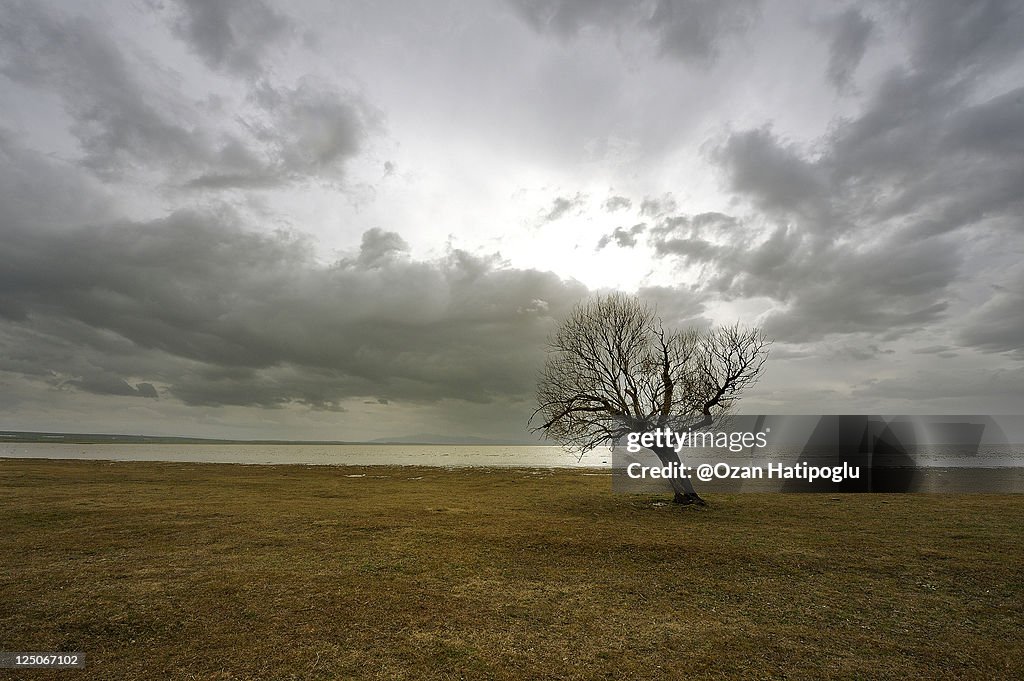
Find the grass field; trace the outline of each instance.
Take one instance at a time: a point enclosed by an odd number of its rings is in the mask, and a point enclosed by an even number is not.
[[[708,509],[674,507],[659,497],[612,495],[608,477],[571,470],[370,468],[85,462],[0,459],[0,650],[81,651],[87,655],[86,671],[0,670],[11,678],[186,679],[715,679],[719,678],[1024,679],[1024,496],[845,495],[710,495]]]

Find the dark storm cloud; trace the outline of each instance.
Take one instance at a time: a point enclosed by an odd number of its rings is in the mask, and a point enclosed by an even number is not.
[[[914,348],[909,351],[914,354],[935,354],[941,356],[951,354],[952,347],[945,345],[932,345],[924,347]]]
[[[658,256],[678,256],[683,262],[697,265],[718,260],[723,264],[741,256],[735,245],[739,242],[728,232],[735,232],[740,226],[739,221],[734,217],[715,212],[709,212],[691,216],[679,215],[664,217],[650,231],[649,242]],[[728,236],[733,246],[722,246],[708,238]],[[778,239],[769,239],[766,244],[772,244],[761,253],[778,248],[772,243]],[[743,266],[751,266],[757,263],[753,261],[743,263]],[[764,261],[766,256],[762,255],[760,261]],[[738,265],[734,263],[731,267],[735,269]]]
[[[158,394],[154,386],[148,383],[140,383],[134,386],[130,385],[127,381],[102,374],[94,376],[89,376],[76,380],[70,380],[62,385],[73,386],[83,391],[100,395],[133,396],[149,398],[157,398]]]
[[[827,77],[837,90],[844,91],[849,87],[854,74],[864,55],[875,23],[862,14],[858,9],[851,7],[836,17],[829,25],[831,36]]]
[[[731,35],[741,33],[749,29],[760,16],[760,2],[756,0],[659,0],[653,14],[646,24],[659,35],[662,50],[667,54],[681,59],[699,63],[711,63],[718,55],[722,40]]]
[[[322,370],[315,372],[305,368],[288,365],[277,365],[259,370],[210,366],[180,374],[168,387],[169,395],[187,405],[197,407],[217,407],[227,405],[273,409],[291,405],[301,405],[317,411],[344,412],[339,400],[347,396],[354,383],[341,372]]]
[[[631,27],[652,34],[663,54],[696,64],[708,65],[718,56],[723,40],[750,28],[760,16],[760,2],[752,0],[659,0],[652,2],[641,0],[629,0],[622,2],[614,0],[508,0],[516,12],[535,30],[569,39],[585,28],[618,31]]]
[[[551,272],[515,268],[518,262],[556,262],[555,268],[603,281],[662,284],[639,290],[669,326],[706,326],[729,315],[753,315],[776,340],[783,378],[766,375],[770,404],[823,399],[868,406],[887,395],[958,408],[953,398],[1019,397],[1024,278],[1017,262],[1024,245],[1024,91],[1020,76],[1024,29],[1021,1],[764,4],[740,0],[499,0],[497,5],[406,8],[360,2],[337,9],[255,0],[75,4],[13,1],[0,4],[0,87],[6,86],[0,142],[0,401],[36,421],[146,419],[247,420],[263,431],[321,423],[366,428],[364,420],[386,411],[399,424],[440,415],[445,425],[409,431],[515,429],[525,419],[547,333],[588,290]],[[447,234],[450,244],[506,244],[515,262],[441,246]],[[557,222],[521,235],[500,228],[520,222],[524,210],[532,223]],[[550,240],[573,241],[572,257],[550,259]],[[296,225],[317,235],[270,231],[279,225]],[[340,411],[354,412],[340,419],[306,410]],[[510,180],[524,191],[504,202]],[[225,405],[282,411],[221,410]],[[645,268],[646,253],[664,260]]]
[[[274,87],[264,82],[252,98],[261,109],[245,122],[252,139],[247,146],[234,139],[228,140],[208,162],[208,169],[183,183],[183,187],[190,189],[264,188],[315,178],[333,180],[340,177],[345,161],[356,156],[362,148],[363,141],[379,124],[379,113],[354,95],[303,81],[295,88]]]
[[[116,45],[86,18],[65,19],[49,15],[43,6],[32,3],[11,3],[0,12],[0,68],[4,75],[27,86],[45,88],[57,93],[74,122],[71,132],[80,140],[88,167],[104,173],[115,172],[134,159],[176,165],[188,164],[207,155],[207,143],[191,130],[175,121],[167,112],[176,108],[168,102],[147,94],[141,81]]]
[[[27,149],[18,143],[18,136],[13,132],[0,127],[0,214],[0,231],[11,225],[21,223],[59,224],[70,220],[88,222],[109,219],[115,212],[112,197],[103,192],[99,182],[87,174],[77,172],[69,165],[56,162],[51,158]]]
[[[823,355],[830,359],[850,360],[857,362],[862,362],[875,359],[882,355],[890,355],[895,354],[894,350],[880,347],[877,343],[845,343],[840,345],[829,348]]]
[[[800,342],[818,339],[833,333],[873,333],[895,338],[941,320],[948,307],[949,288],[962,261],[954,241],[935,240],[924,244],[888,242],[867,249],[849,249],[803,236],[794,229],[780,227],[754,246],[742,239],[724,245],[698,237],[664,235],[654,238],[657,253],[676,256],[694,266],[705,266],[701,289],[731,298],[771,297],[787,304],[787,309],[770,314],[763,326],[777,340]]]
[[[123,337],[69,318],[51,317],[27,317],[14,324],[0,323],[0,345],[5,349],[0,359],[0,371],[27,377],[55,389],[80,391],[98,395],[106,395],[157,398],[159,393],[152,384],[132,378],[151,369],[152,360],[144,356],[145,352]]]
[[[548,328],[587,291],[548,272],[502,268],[495,260],[455,250],[438,260],[418,261],[407,257],[408,246],[399,235],[378,228],[365,232],[359,252],[329,265],[317,263],[310,242],[296,235],[251,233],[231,212],[178,211],[161,220],[108,222],[66,227],[36,223],[4,205],[0,210],[6,256],[0,262],[0,308],[8,312],[0,324],[5,352],[2,369],[62,387],[109,395],[153,396],[157,387],[187,404],[273,406],[296,403],[323,409],[338,409],[340,401],[354,396],[406,401],[513,399],[530,394]],[[45,197],[51,188],[37,185],[23,199],[31,203]]]
[[[984,0],[968,3],[918,1],[906,5],[906,21],[911,42],[911,58],[915,69],[940,79],[961,73],[976,74],[1004,65],[1006,59],[1021,50],[1020,34],[1024,26],[1024,9],[1018,0]]]
[[[296,88],[275,88],[265,83],[258,88],[255,99],[269,116],[266,122],[253,122],[257,136],[271,151],[277,167],[283,174],[311,175],[324,172],[359,151],[361,142],[368,129],[377,125],[380,114],[354,95],[332,90],[329,85],[317,85],[305,78]]]
[[[957,339],[962,343],[986,352],[1009,352],[1020,359],[1024,359],[1024,273],[1020,273],[1009,282],[1009,287],[997,287],[993,296],[964,319],[965,324]]]
[[[331,266],[316,266],[304,241],[285,236],[261,236],[247,232],[224,216],[179,212],[163,220],[76,228],[59,234],[20,229],[6,234],[10,257],[0,265],[0,288],[4,305],[19,307],[23,315],[9,323],[41,333],[47,319],[72,319],[76,325],[47,327],[53,332],[69,334],[59,340],[85,345],[76,334],[93,329],[124,339],[152,361],[131,370],[148,383],[165,384],[172,395],[190,404],[275,405],[293,401],[329,408],[342,398],[364,395],[388,399],[432,401],[447,398],[481,401],[529,392],[548,325],[586,291],[579,285],[567,284],[548,272],[497,269],[491,261],[457,251],[437,262],[420,262],[398,257],[404,245],[399,236],[378,230],[366,233],[360,254]],[[5,367],[27,375],[43,371],[76,376],[83,368],[51,352],[46,367]],[[85,377],[68,383],[91,392],[129,394],[117,379]]]
[[[832,182],[831,194],[846,201],[834,205],[848,212],[861,207],[860,219],[892,220],[906,217],[913,223],[907,234],[922,238],[967,226],[979,220],[983,214],[1020,214],[1021,198],[1018,189],[1024,179],[1024,165],[1013,141],[1024,132],[1024,120],[1013,116],[1020,111],[1024,87],[973,104],[968,99],[972,92],[968,81],[930,81],[918,75],[894,75],[887,80],[866,114],[838,128],[828,154],[815,167]]]
[[[770,213],[803,213],[813,217],[827,198],[828,190],[822,170],[806,159],[799,149],[774,135],[771,129],[765,128],[734,133],[714,153],[713,158],[728,172],[731,190],[748,196],[758,208]]]
[[[786,299],[800,283],[807,270],[816,268],[814,263],[801,262],[801,236],[792,230],[780,226],[759,242],[755,232],[732,219],[720,220],[717,213],[712,224],[717,226],[712,230],[699,216],[675,216],[665,220],[651,232],[650,243],[658,255],[676,257],[686,264],[700,268],[702,273],[700,286],[704,291],[730,297],[746,297],[767,296]]]
[[[222,170],[208,171],[194,177],[182,183],[181,188],[191,190],[209,190],[214,191],[232,189],[264,189],[279,186],[284,180],[281,175],[266,168],[259,167],[259,163],[254,165],[249,171],[235,172],[227,172]]]
[[[660,238],[655,241],[655,252],[660,255],[673,255],[681,257],[685,262],[704,262],[716,259],[721,250],[718,246],[701,238],[689,237],[674,237],[672,238]]]
[[[81,163],[105,178],[113,178],[139,167],[157,170],[182,187],[197,189],[254,188],[268,187],[321,175],[336,177],[345,161],[358,153],[363,139],[375,127],[379,114],[355,95],[304,79],[294,89],[262,81],[251,96],[252,111],[239,112],[227,130],[207,123],[188,99],[175,92],[176,83],[164,73],[131,61],[121,47],[95,23],[84,17],[67,18],[52,15],[41,5],[13,3],[0,12],[0,69],[4,75],[31,88],[46,90],[58,95],[73,122],[70,131],[79,140],[84,156]],[[199,3],[205,12],[238,14],[220,3]],[[228,43],[224,55],[236,52]]]
[[[1024,139],[1024,88],[992,94],[984,74],[993,71],[1024,44],[1008,40],[1022,30],[1020,5],[992,2],[977,6],[931,3],[912,5],[905,17],[912,39],[911,68],[896,67],[884,77],[859,115],[835,121],[828,134],[806,146],[787,140],[768,127],[731,132],[711,155],[724,171],[730,188],[758,211],[757,222],[769,227],[768,238],[760,237],[750,221],[729,240],[699,233],[687,216],[670,216],[651,230],[651,244],[659,254],[675,256],[701,271],[704,290],[728,297],[768,296],[785,304],[767,317],[765,327],[779,339],[801,342],[832,334],[877,333],[893,338],[946,320],[956,284],[966,273],[965,234],[985,235],[993,228],[1017,239],[1024,215],[1024,160],[1016,140]],[[1020,336],[1019,324],[1004,321],[1016,310],[1017,299],[1002,293],[982,308],[986,318],[960,334],[960,341],[991,351],[1009,349]],[[948,26],[962,26],[973,37],[968,42],[955,39]],[[946,49],[939,58],[934,43]]]
[[[1020,387],[1024,382],[1024,367],[1017,366],[1004,369],[962,372],[951,372],[940,370],[919,371],[902,376],[881,379],[870,378],[853,387],[851,395],[877,400],[883,398],[888,400],[903,399],[916,402],[937,400],[939,404],[945,403],[948,408],[963,410],[964,404],[985,404],[985,399],[997,410],[1000,404],[1012,403],[1020,395]]]
[[[175,33],[189,44],[211,69],[224,69],[248,76],[260,75],[266,68],[264,63],[269,49],[289,34],[292,28],[289,21],[282,15],[261,2],[246,0],[219,0],[215,2],[204,0],[176,0],[183,13],[174,22]]]
[[[564,37],[571,37],[587,26],[611,27],[636,19],[635,15],[638,11],[637,3],[612,0],[595,0],[591,1],[577,0],[510,0],[509,3],[528,24],[537,31],[548,32]]]

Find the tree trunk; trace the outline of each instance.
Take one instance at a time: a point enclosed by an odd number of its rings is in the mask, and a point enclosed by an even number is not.
[[[705,506],[706,502],[697,494],[689,478],[681,478],[673,477],[669,479],[674,492],[673,503],[685,505],[691,504]],[[670,447],[651,447],[651,451],[655,453],[664,466],[669,466],[674,463],[681,468],[681,463],[676,451]]]

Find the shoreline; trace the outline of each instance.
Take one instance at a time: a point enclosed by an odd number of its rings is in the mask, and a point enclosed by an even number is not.
[[[490,473],[495,475],[520,473],[539,474],[561,472],[593,477],[609,478],[612,482],[610,489],[617,495],[654,495],[670,493],[666,482],[654,479],[633,480],[626,477],[623,469],[605,465],[557,465],[450,463],[376,463],[229,461],[206,461],[189,459],[63,458],[0,455],[0,467],[17,462],[46,462],[69,465],[77,463],[97,465],[127,464],[144,467],[149,465],[179,468],[193,466],[214,468],[220,466],[265,469],[268,474],[292,468],[302,470],[357,471],[382,471],[393,470],[428,473],[437,471]],[[800,494],[820,495],[825,494],[951,494],[1024,495],[1024,467],[965,467],[895,467],[886,469],[887,473],[906,474],[914,477],[914,484],[906,489],[844,489],[840,487],[828,487],[828,482],[804,489],[789,485],[783,480],[711,480],[698,482],[701,494]]]
[[[393,445],[325,445],[321,446],[210,444],[202,445],[144,444],[0,443],[0,458],[23,459],[194,462],[278,465],[424,465],[442,467],[482,466],[508,468],[548,467],[553,468],[610,468],[611,454],[602,450],[594,450],[581,457],[558,446]]]
[[[117,463],[162,464],[199,464],[279,467],[284,466],[321,467],[397,467],[448,468],[474,468],[504,470],[540,469],[562,470],[567,469],[592,470],[598,467],[591,466],[512,464],[508,465],[486,464],[426,464],[404,463],[310,463],[285,461],[277,462],[206,461],[200,460],[104,458],[54,457],[44,456],[11,456],[7,454],[0,454],[0,461],[34,461]],[[1024,470],[1024,467],[1016,466],[914,466],[910,467],[890,466],[885,469],[946,472],[975,471]],[[609,471],[613,470],[611,463],[606,466]]]

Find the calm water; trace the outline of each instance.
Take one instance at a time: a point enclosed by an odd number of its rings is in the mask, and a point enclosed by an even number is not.
[[[596,449],[580,458],[561,447],[554,446],[450,445],[323,445],[181,444],[80,444],[58,443],[0,443],[0,457],[107,460],[122,461],[155,461],[266,464],[365,465],[406,465],[452,467],[478,466],[487,467],[579,467],[598,468],[611,466],[610,450],[606,448]]]
[[[602,447],[594,450],[581,457],[557,446],[359,444],[341,445],[166,444],[0,443],[0,457],[140,461],[204,462],[217,463],[341,465],[405,465],[455,467],[475,466],[488,467],[567,467],[610,468],[612,463],[611,449]],[[908,448],[916,464],[923,467],[999,468],[1024,466],[1024,444],[971,447],[959,446],[921,446]],[[764,450],[756,456],[717,449],[685,449],[680,453],[687,464],[724,461],[734,465],[761,465],[766,461],[795,461],[803,459],[800,448],[779,448]]]
[[[611,472],[613,461],[611,449],[599,448],[580,458],[558,446],[418,445],[379,445],[125,444],[0,443],[0,457],[126,461],[147,461],[261,464],[352,465],[404,465],[450,467],[472,467],[585,468]],[[1024,493],[1024,448],[1019,444],[976,448],[957,447],[915,447],[913,456],[919,472],[915,491]],[[686,464],[723,461],[735,466],[764,465],[766,461],[793,463],[810,459],[813,466],[815,456],[797,448],[775,448],[758,456],[719,450],[691,450],[684,452]],[[718,491],[764,491],[756,484],[745,484],[737,489],[723,489]],[[701,483],[702,490],[715,489],[722,482]],[[624,457],[617,451],[615,464],[624,467]],[[652,455],[646,452],[641,458],[653,463]],[[652,480],[652,492],[661,490]]]
[[[871,457],[875,465],[912,466],[926,468],[1024,468],[1024,444],[940,445],[930,444],[926,445],[908,445],[903,448],[904,456],[901,460],[892,455],[876,454]],[[704,463],[726,462],[732,465],[765,465],[769,462],[789,462],[806,461],[813,465],[817,457],[834,458],[834,453],[826,449],[812,449],[790,446],[770,446],[764,449],[735,452],[719,448],[682,448],[680,456],[689,466]],[[628,461],[624,446],[616,449],[616,457]],[[646,457],[650,456],[645,452],[639,456]]]

